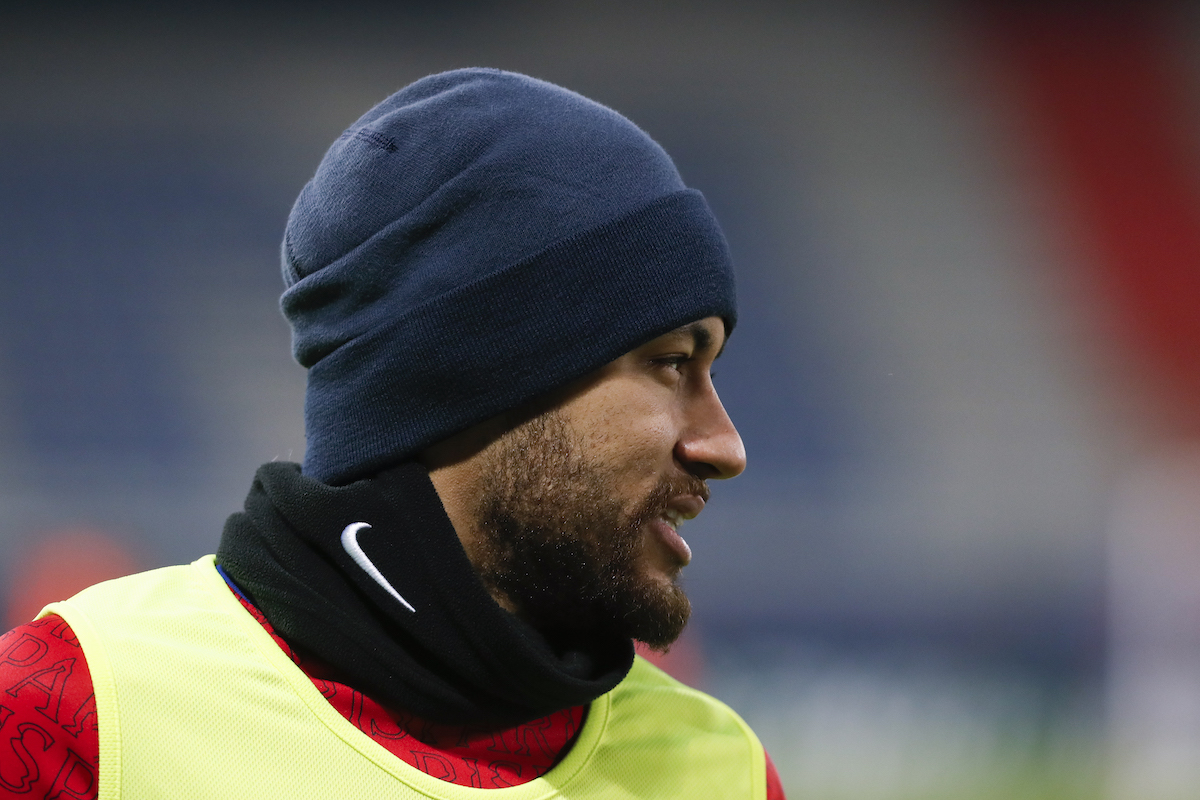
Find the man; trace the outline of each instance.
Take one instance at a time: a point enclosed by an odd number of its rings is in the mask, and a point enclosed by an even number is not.
[[[706,504],[708,479],[732,478],[745,467],[743,445],[712,387],[710,370],[736,320],[733,279],[724,239],[700,194],[685,187],[665,152],[621,115],[559,87],[499,70],[461,70],[418,80],[369,112],[336,141],[293,207],[283,242],[284,312],[293,327],[295,355],[308,370],[305,465],[271,463],[259,469],[243,512],[230,517],[215,558],[96,585],[0,639],[0,739],[0,788],[14,794],[54,797],[466,797],[507,786],[512,797],[783,797],[755,734],[729,709],[634,657],[633,639],[664,649],[681,633],[691,608],[677,580],[691,553],[677,530]]]

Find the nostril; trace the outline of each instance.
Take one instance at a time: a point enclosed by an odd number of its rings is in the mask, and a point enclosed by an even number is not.
[[[723,476],[721,470],[711,464],[703,462],[694,462],[685,465],[686,470],[692,475],[703,480],[714,479],[719,479]]]

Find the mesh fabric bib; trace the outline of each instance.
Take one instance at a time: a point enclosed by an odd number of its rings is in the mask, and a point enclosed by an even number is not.
[[[545,776],[512,788],[482,789],[456,785],[430,776],[396,758],[341,716],[228,590],[208,556],[188,566],[170,567],[99,584],[42,611],[60,615],[70,624],[85,652],[95,691],[100,745],[99,800],[232,798],[437,798],[441,800],[534,800],[559,797],[593,800],[623,798],[765,798],[765,764],[762,746],[747,725],[722,703],[675,681],[640,658],[618,688],[592,702],[585,724],[567,756]]]

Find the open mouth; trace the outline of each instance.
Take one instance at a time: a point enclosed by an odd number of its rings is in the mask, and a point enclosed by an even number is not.
[[[692,554],[689,545],[678,533],[678,529],[688,517],[676,510],[665,510],[656,520],[655,529],[660,540],[670,552],[673,560],[677,566],[685,566],[690,562]]]

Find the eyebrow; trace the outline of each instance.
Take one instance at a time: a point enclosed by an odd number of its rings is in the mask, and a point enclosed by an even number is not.
[[[712,345],[712,335],[709,331],[701,322],[697,321],[689,324],[677,329],[679,333],[690,335],[693,341],[694,348],[697,350],[708,350]],[[721,346],[714,357],[714,359],[719,358],[724,351],[728,338],[726,337]]]

